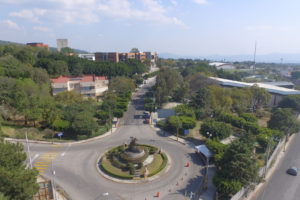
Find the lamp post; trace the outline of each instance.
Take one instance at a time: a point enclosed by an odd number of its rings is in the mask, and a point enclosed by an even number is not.
[[[177,114],[176,112],[177,125],[177,140],[178,142],[179,130],[179,119]]]
[[[112,117],[111,108],[109,105],[109,117],[110,123],[111,133],[112,135],[112,127],[113,129],[112,122]]]
[[[31,170],[33,168],[32,164],[32,160],[31,157],[29,144],[27,134],[27,130],[25,133],[26,139],[27,149],[29,160],[29,164]]]
[[[206,175],[208,178],[208,170],[209,160],[208,156],[206,156]],[[211,136],[212,138],[212,134],[208,132],[206,132],[206,133],[208,137],[209,140]]]

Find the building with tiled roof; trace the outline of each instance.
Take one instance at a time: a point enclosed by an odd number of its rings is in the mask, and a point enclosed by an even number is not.
[[[94,97],[96,98],[100,96],[106,91],[108,90],[108,84],[109,82],[105,76],[86,75],[84,76],[61,76],[57,78],[53,79],[51,79],[52,83],[51,82],[52,95],[55,95],[61,92],[68,91],[74,91],[85,96],[90,97]]]

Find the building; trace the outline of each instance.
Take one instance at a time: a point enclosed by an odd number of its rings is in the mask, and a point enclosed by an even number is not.
[[[266,89],[271,95],[271,97],[270,101],[268,105],[270,106],[274,106],[278,104],[278,103],[284,96],[293,95],[300,95],[300,91],[298,90],[291,89],[277,86],[265,83],[249,83],[236,81],[225,79],[214,77],[208,77],[213,80],[214,80],[219,84],[224,87],[239,87],[237,88],[249,87],[253,86],[256,84],[258,87]]]
[[[90,53],[86,54],[78,54],[78,57],[87,59],[88,60],[95,61],[95,54],[93,53]]]
[[[276,81],[272,82],[264,82],[264,84],[267,84],[276,86],[286,88],[293,89],[295,85],[291,82],[283,81]]]
[[[28,43],[25,45],[35,47],[46,47],[49,51],[49,45],[41,43]]]
[[[119,53],[117,52],[96,52],[95,55],[95,60],[98,61],[106,61],[114,63],[118,63],[119,61]]]
[[[109,82],[105,76],[86,75],[84,76],[73,77],[69,76],[61,76],[57,78],[53,79],[51,79],[52,83],[51,82],[52,95],[56,95],[61,92],[68,91],[74,91],[87,97],[92,97],[97,98],[103,94],[104,92],[108,90],[108,84]]]
[[[68,39],[57,39],[57,50],[60,52],[62,48],[68,47]]]
[[[232,70],[236,69],[236,66],[233,65],[229,63],[214,62],[208,64],[211,66],[215,66],[218,70],[222,69],[225,70]]]
[[[157,57],[157,53],[155,52],[149,52],[131,53],[132,52],[127,53],[109,52],[96,52],[95,55],[95,60],[98,61],[107,61],[117,63],[120,61],[125,62],[129,59],[137,59],[144,63],[146,60],[147,59],[151,60],[151,63],[156,63],[158,59]]]

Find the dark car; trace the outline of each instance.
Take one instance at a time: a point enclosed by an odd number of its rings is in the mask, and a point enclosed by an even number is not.
[[[149,119],[145,119],[144,122],[145,124],[149,124],[150,122],[150,120]]]
[[[298,169],[295,167],[290,167],[286,172],[291,175],[296,176],[297,176]]]

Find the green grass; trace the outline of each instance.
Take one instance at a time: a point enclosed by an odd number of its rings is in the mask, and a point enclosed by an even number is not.
[[[151,174],[157,170],[159,169],[163,162],[163,158],[162,158],[161,154],[157,154],[157,153],[153,155],[154,157],[153,161],[147,166],[147,168],[149,172],[149,174]]]

